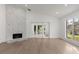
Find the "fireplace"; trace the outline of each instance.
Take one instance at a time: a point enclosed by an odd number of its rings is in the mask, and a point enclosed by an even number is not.
[[[14,33],[13,35],[13,39],[22,38],[22,33]]]

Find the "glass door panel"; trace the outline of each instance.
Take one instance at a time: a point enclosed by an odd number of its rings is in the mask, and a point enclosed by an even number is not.
[[[73,39],[73,33],[74,29],[73,24],[73,19],[68,19],[66,22],[66,35],[68,39]]]
[[[74,40],[75,40],[79,41],[79,19],[78,18],[74,18]]]
[[[38,25],[38,31],[37,29],[38,34],[42,34],[43,32],[43,25]]]
[[[38,37],[43,38],[45,37],[45,38],[49,37],[49,28],[48,23],[32,23],[32,37],[37,37],[40,38]]]
[[[36,31],[36,25],[34,25],[34,34],[35,36],[37,32]]]

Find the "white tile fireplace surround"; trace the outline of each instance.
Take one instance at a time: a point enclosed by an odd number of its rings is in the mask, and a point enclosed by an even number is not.
[[[22,33],[22,39],[25,38],[26,38],[26,12],[23,6],[25,5],[22,5],[22,7],[19,3],[19,5],[14,4],[13,6],[12,4],[10,5],[6,4],[8,5],[0,5],[0,16],[1,14],[0,18],[2,18],[0,20],[1,24],[0,22],[0,27],[3,27],[1,28],[0,29],[0,31],[2,31],[0,34],[1,38],[0,36],[0,42],[4,42],[9,40],[13,40],[13,34],[16,33]],[[1,37],[1,35],[2,35],[2,36]]]
[[[7,32],[6,38],[9,39],[13,39],[12,35],[15,33],[22,33],[23,37],[23,39],[26,35],[26,11],[23,9],[24,8],[18,5],[17,6],[15,5],[6,5],[6,21],[7,19],[6,24],[6,34]]]

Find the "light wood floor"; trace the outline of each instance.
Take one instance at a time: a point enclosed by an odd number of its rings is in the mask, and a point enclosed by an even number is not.
[[[79,47],[74,46],[68,43],[63,40],[57,39],[27,39],[29,40],[20,41],[22,42],[8,43],[4,43],[0,44],[0,53],[9,54],[59,54],[64,53],[68,54],[71,53],[69,54],[79,53]]]

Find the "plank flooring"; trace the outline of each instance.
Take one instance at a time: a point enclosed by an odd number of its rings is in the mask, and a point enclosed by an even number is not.
[[[0,54],[75,54],[79,53],[79,47],[74,46],[68,43],[63,40],[59,39],[46,39],[38,38],[40,39],[35,38],[31,38],[23,41],[11,43],[4,43],[0,44]]]

